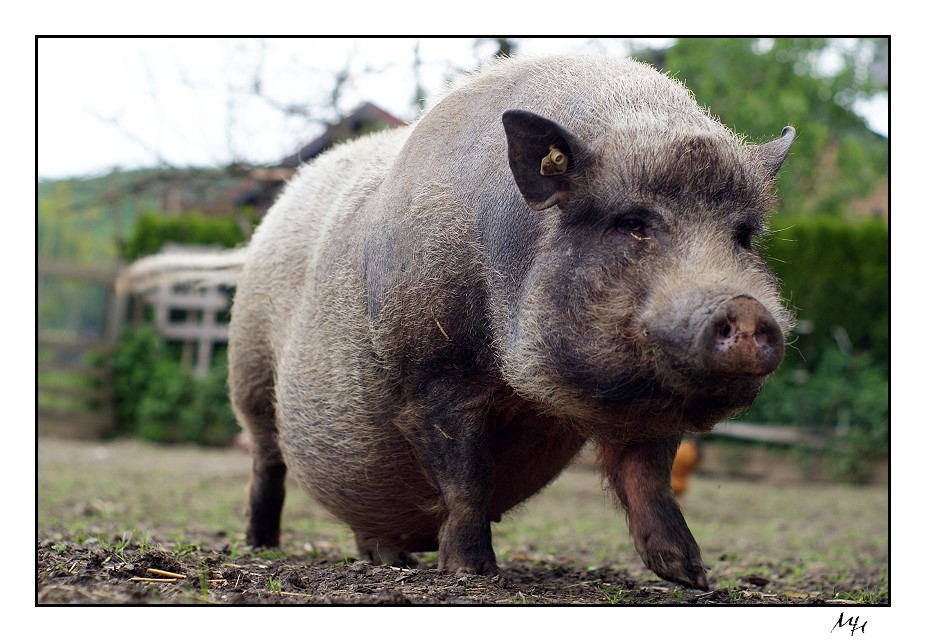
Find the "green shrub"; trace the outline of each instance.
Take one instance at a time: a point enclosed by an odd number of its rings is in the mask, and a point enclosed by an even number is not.
[[[793,337],[780,370],[772,376],[751,409],[742,418],[747,421],[805,427],[824,437],[837,475],[844,479],[862,481],[870,474],[873,461],[887,453],[889,442],[889,247],[887,224],[879,220],[852,221],[819,216],[794,219],[774,219],[770,237],[764,242],[763,253],[782,283],[782,292],[799,319],[813,324]]]
[[[221,446],[230,444],[239,429],[231,407],[227,385],[227,359],[224,354],[218,357],[207,375],[200,379],[193,379],[193,396],[190,404],[182,408],[180,415],[181,424],[188,428],[183,440],[210,446]]]
[[[889,452],[889,385],[886,372],[867,354],[845,354],[838,346],[830,346],[823,353],[814,371],[801,368],[784,368],[771,377],[751,408],[740,418],[744,421],[804,427],[822,437],[836,476],[847,481],[865,481],[870,475],[874,463]]]
[[[230,444],[238,429],[230,406],[226,384],[227,360],[222,354],[204,378],[195,378],[190,371],[181,364],[175,346],[170,346],[149,326],[127,328],[117,347],[113,362],[114,389],[119,433],[162,443],[188,442],[218,446]]]
[[[890,355],[888,329],[889,301],[889,243],[887,226],[882,220],[870,219],[860,222],[819,216],[796,219],[776,219],[770,224],[773,232],[764,244],[763,253],[781,281],[783,295],[795,310],[798,318],[813,322],[813,333],[798,336],[788,356],[788,365],[814,368],[832,342],[831,333],[837,328],[844,328],[855,351],[869,353],[873,361],[886,367]]]
[[[112,364],[113,390],[117,422],[117,434],[135,434],[138,430],[139,421],[138,414],[139,408],[149,389],[152,375],[157,363],[166,359],[166,345],[153,327],[148,326],[126,327],[115,349]]]
[[[217,358],[209,373],[203,378],[195,378],[189,370],[181,365],[178,346],[167,344],[152,326],[139,326],[127,330],[118,345],[114,360],[114,387],[118,425],[117,433],[135,435],[142,438],[165,443],[192,442],[210,445],[229,444],[238,430],[228,399],[226,384],[227,362],[224,358]],[[170,215],[148,212],[139,217],[121,250],[122,257],[129,260],[159,252],[166,242],[233,247],[241,245],[246,240],[237,220],[191,213]]]
[[[122,258],[130,260],[159,252],[166,242],[171,242],[195,245],[214,245],[222,247],[234,247],[240,245],[246,240],[239,225],[235,219],[206,216],[194,213],[167,215],[148,212],[141,215],[135,224],[121,251]]]
[[[179,363],[169,359],[162,359],[154,362],[152,371],[148,373],[150,378],[145,393],[141,398],[137,410],[137,430],[136,435],[148,440],[165,443],[174,443],[187,441],[184,437],[188,430],[183,412],[193,401],[193,378]]]

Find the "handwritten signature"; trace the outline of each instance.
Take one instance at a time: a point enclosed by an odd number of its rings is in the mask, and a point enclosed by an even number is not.
[[[846,618],[844,612],[841,612],[836,624],[831,628],[831,633],[835,631],[837,628],[849,627],[850,637],[855,635],[856,630],[863,634],[865,631],[865,626],[869,623],[866,621],[861,624],[859,615],[854,618],[850,617]]]

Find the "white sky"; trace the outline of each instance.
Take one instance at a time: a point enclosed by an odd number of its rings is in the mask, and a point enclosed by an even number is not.
[[[285,117],[265,101],[255,97],[250,88],[255,74],[261,78],[264,93],[278,102],[313,107],[312,113],[330,118],[331,112],[318,109],[330,92],[335,72],[350,62],[353,80],[345,86],[340,106],[345,112],[368,100],[399,117],[411,120],[417,113],[412,104],[415,84],[412,69],[414,47],[420,41],[421,75],[427,97],[433,97],[456,69],[469,69],[494,52],[492,43],[475,47],[473,38],[275,38],[264,40],[219,38],[173,39],[169,38],[53,39],[38,40],[38,176],[45,179],[106,172],[112,169],[157,165],[159,158],[172,165],[224,165],[233,160],[273,164],[322,130],[300,117]],[[583,49],[602,49],[620,56],[628,51],[624,40],[609,38],[522,38],[520,52],[541,53]],[[887,132],[887,99],[868,107],[874,128]],[[671,39],[639,39],[666,44]]]
[[[330,118],[332,112],[318,109],[330,93],[335,73],[350,61],[353,80],[346,85],[340,105],[345,113],[367,100],[401,118],[412,119],[417,113],[412,104],[415,82],[412,72],[415,43],[420,42],[422,82],[429,97],[435,94],[455,69],[469,69],[494,52],[490,44],[475,50],[473,38],[312,38],[292,39],[266,39],[264,50],[259,39],[41,39],[38,48],[38,176],[59,177],[109,171],[114,167],[151,166],[161,158],[174,165],[223,165],[236,158],[254,162],[276,162],[323,129],[299,117],[286,117],[253,94],[250,87],[259,65],[264,92],[278,102],[315,107],[311,113]],[[523,51],[552,51],[581,48],[588,39],[542,39],[525,43]],[[622,43],[611,41],[609,50],[622,53]]]

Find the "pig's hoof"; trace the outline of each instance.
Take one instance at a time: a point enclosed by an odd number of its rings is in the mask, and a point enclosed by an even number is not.
[[[648,568],[661,578],[678,583],[688,588],[697,588],[705,591],[709,590],[706,572],[699,558],[693,559],[681,554],[677,551],[662,550],[650,551],[645,561]]]
[[[494,559],[486,559],[477,561],[447,560],[441,558],[438,566],[438,570],[444,572],[459,575],[468,574],[473,575],[494,576],[499,574],[497,564]]]
[[[246,534],[245,543],[256,549],[264,549],[279,548],[280,537],[278,530],[269,529],[262,529],[250,528]]]

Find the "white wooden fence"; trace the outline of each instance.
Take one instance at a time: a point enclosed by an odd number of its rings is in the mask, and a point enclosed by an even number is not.
[[[203,377],[209,370],[216,346],[228,343],[228,325],[227,320],[232,296],[230,288],[214,284],[205,286],[187,286],[183,284],[164,284],[142,296],[144,301],[153,308],[155,324],[160,334],[167,340],[183,342],[183,362],[193,365],[194,376]],[[163,253],[193,254],[215,252],[221,248],[213,246],[204,246],[170,243],[166,243],[162,249]]]
[[[214,285],[205,287],[187,288],[180,286],[164,285],[143,297],[154,309],[155,326],[165,339],[185,342],[185,351],[195,347],[195,361],[194,372],[196,376],[204,376],[209,370],[216,344],[228,343],[228,322],[219,320],[220,314],[228,310],[231,300],[231,295]],[[178,312],[183,313],[184,320],[176,320]]]

